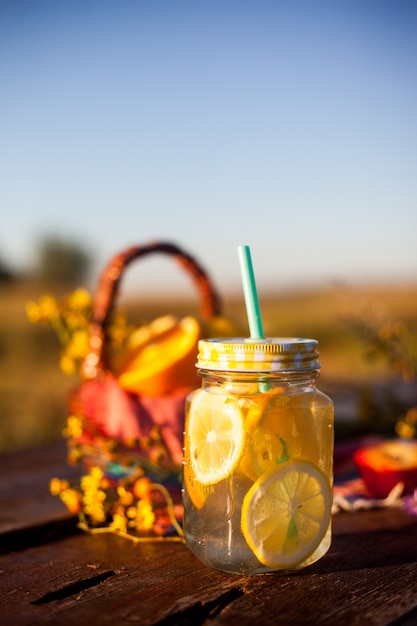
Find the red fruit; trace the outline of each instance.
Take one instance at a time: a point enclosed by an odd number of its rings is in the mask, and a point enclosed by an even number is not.
[[[377,498],[385,498],[396,485],[400,482],[404,484],[404,493],[412,493],[417,486],[417,440],[390,440],[378,444],[357,450],[354,454],[354,460],[360,475],[364,482],[370,495]]]

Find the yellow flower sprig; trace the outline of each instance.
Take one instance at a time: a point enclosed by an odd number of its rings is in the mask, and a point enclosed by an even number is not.
[[[143,541],[184,541],[182,529],[176,518],[174,504],[168,490],[161,484],[152,482],[145,477],[136,480],[131,490],[119,485],[116,490],[116,498],[109,497],[109,484],[101,469],[97,467],[92,467],[87,474],[81,477],[79,488],[75,488],[65,479],[53,478],[50,482],[50,491],[52,495],[59,496],[71,513],[78,514],[80,529],[93,534],[102,533],[113,533],[128,539],[136,543]],[[152,496],[152,492],[160,492],[164,505],[165,526],[169,522],[178,534],[174,536],[165,536],[158,528],[158,516],[155,509]]]
[[[405,383],[411,383],[417,379],[417,335],[415,330],[410,329],[404,321],[388,319],[382,311],[371,307],[371,315],[367,309],[362,315],[345,318],[345,322],[364,340],[366,348],[365,357],[369,360],[383,359],[401,379]],[[408,439],[417,438],[417,406],[407,406],[403,414],[398,417],[394,425],[395,432],[398,436]]]
[[[85,289],[79,288],[60,302],[53,296],[49,294],[42,295],[37,302],[29,302],[26,307],[27,317],[31,323],[41,323],[50,325],[55,331],[62,347],[60,359],[60,368],[66,374],[71,375],[75,373],[88,352],[89,346],[89,327],[91,316],[91,297]]]
[[[45,294],[36,301],[29,302],[26,306],[26,312],[29,322],[36,324],[46,324],[53,328],[61,345],[60,368],[66,375],[72,375],[79,372],[82,363],[89,351],[89,343],[92,308],[92,298],[85,288],[80,288],[59,301],[50,294]],[[110,359],[114,359],[120,350],[124,348],[128,337],[134,329],[127,322],[126,316],[119,311],[113,315],[111,324],[108,330]]]
[[[409,382],[417,378],[417,335],[401,320],[392,321],[380,315],[370,315],[366,312],[358,316],[346,317],[345,321],[350,328],[364,340],[366,348],[365,356],[370,360],[384,359],[401,378],[405,382]]]

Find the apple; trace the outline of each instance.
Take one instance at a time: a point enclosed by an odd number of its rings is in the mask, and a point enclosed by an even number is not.
[[[353,456],[358,471],[366,486],[370,496],[378,498],[385,498],[399,481],[404,484],[404,494],[411,493],[417,488],[417,440],[402,440],[398,439],[385,441],[380,443],[358,449]]]

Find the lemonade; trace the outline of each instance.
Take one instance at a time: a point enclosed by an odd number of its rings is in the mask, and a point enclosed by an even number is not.
[[[331,524],[333,436],[333,402],[315,387],[318,365],[317,341],[301,339],[274,339],[260,343],[242,339],[200,340],[198,364],[202,378],[202,387],[189,395],[187,402],[184,447],[184,532],[188,546],[203,563],[229,573],[254,574],[277,570],[289,571],[307,566],[323,556],[331,544]]]

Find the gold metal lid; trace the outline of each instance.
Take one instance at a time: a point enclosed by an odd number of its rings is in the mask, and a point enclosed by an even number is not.
[[[234,338],[206,339],[200,340],[198,345],[199,349],[197,367],[201,369],[248,372],[277,372],[310,371],[320,369],[318,343],[315,339],[297,338],[271,338],[263,339]]]

